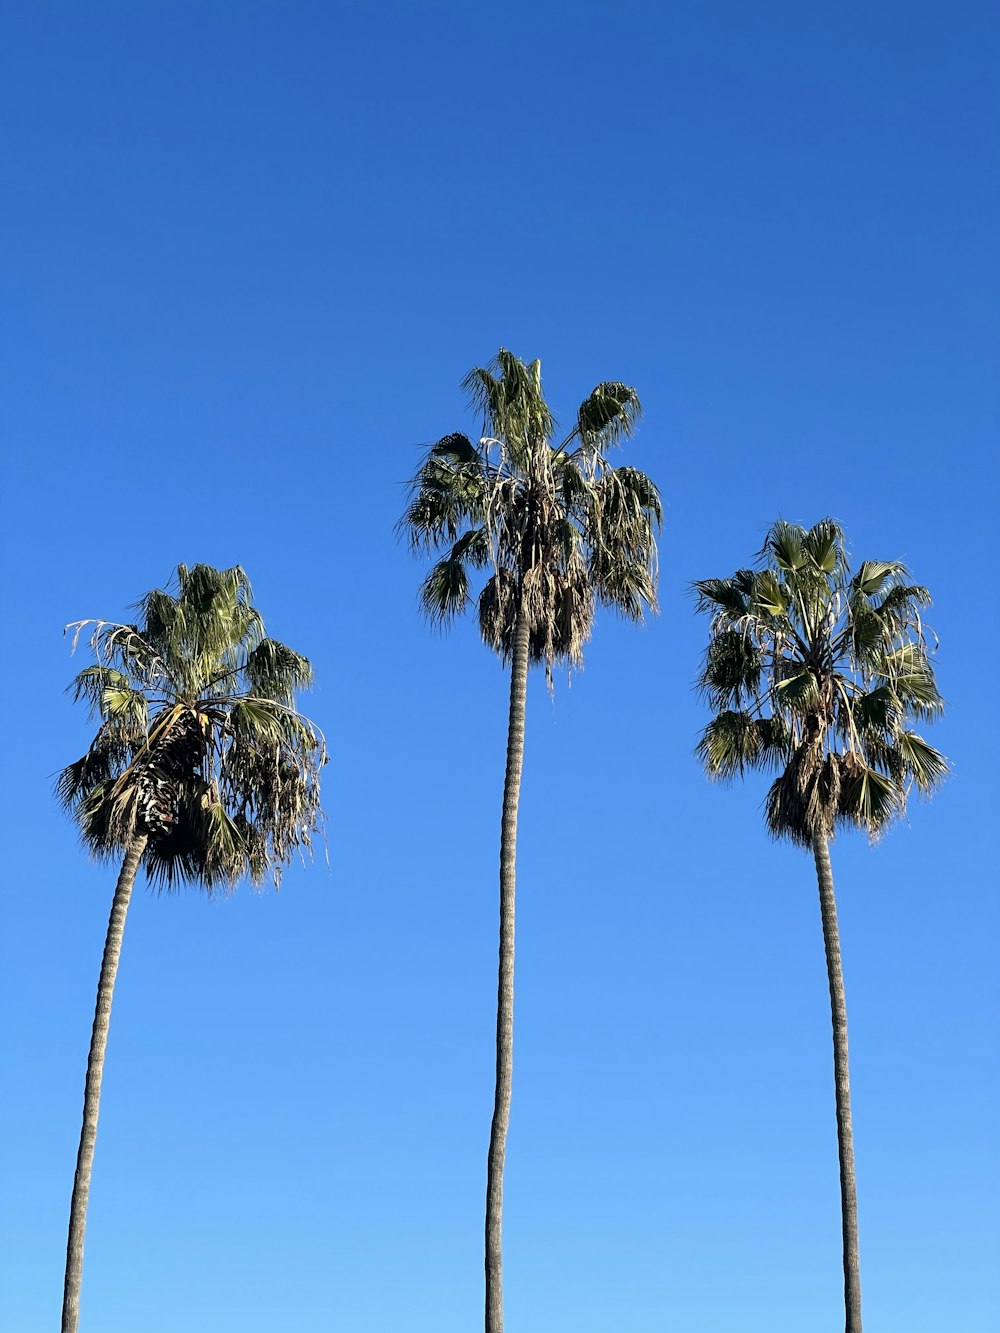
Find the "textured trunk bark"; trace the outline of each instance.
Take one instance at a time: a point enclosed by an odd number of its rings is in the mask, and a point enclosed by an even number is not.
[[[520,614],[515,629],[512,655],[506,765],[500,847],[500,918],[495,1097],[488,1158],[485,1240],[485,1333],[503,1333],[502,1251],[503,1174],[512,1088],[516,845],[518,805],[523,762],[529,646],[529,627],[526,618]]]
[[[847,1017],[833,879],[827,838],[818,836],[812,840],[818,881],[831,1004],[842,1215],[846,1333],[862,1333],[861,1297],[856,1184],[849,1078]]]
[[[71,1202],[62,1314],[62,1333],[77,1333],[87,1210],[98,1121],[103,1070],[114,987],[118,968],[127,911],[139,864],[148,840],[147,834],[140,834],[135,837],[128,848],[117,882],[108,927],[98,986],[96,1006],[86,1076],[82,1126]]]

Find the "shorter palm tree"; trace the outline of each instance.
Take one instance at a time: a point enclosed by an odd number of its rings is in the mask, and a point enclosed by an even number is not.
[[[74,648],[86,628],[97,662],[80,672],[71,688],[100,721],[89,750],[60,774],[57,789],[94,857],[121,861],[100,974],[86,1080],[82,1126],[71,1205],[62,1319],[62,1333],[77,1333],[85,1229],[111,1005],[129,901],[140,864],[152,883],[170,887],[187,881],[210,890],[234,887],[245,875],[258,885],[270,870],[277,884],[283,867],[296,852],[306,852],[320,824],[319,775],[326,749],[318,729],[295,709],[295,691],[312,682],[310,662],[266,634],[244,570],[178,565],[175,593],[155,589],[141,600],[136,625],[89,620],[74,623]]]
[[[808,529],[780,521],[769,531],[756,568],[739,570],[731,578],[696,581],[698,609],[712,615],[711,636],[700,683],[714,714],[696,749],[711,777],[731,780],[749,769],[778,770],[764,803],[769,832],[814,852],[831,1000],[842,1211],[846,1333],[862,1333],[856,1187],[849,1079],[846,1007],[829,843],[838,827],[860,827],[875,841],[904,810],[911,789],[930,795],[948,772],[947,760],[908,725],[912,720],[932,721],[943,710],[930,657],[933,647],[920,612],[931,600],[925,588],[912,584],[901,562],[863,561],[851,574],[842,530],[829,518]]]

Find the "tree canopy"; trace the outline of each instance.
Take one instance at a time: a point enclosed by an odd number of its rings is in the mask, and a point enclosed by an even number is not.
[[[531,662],[581,664],[583,647],[590,635],[597,603],[610,606],[634,621],[656,606],[656,532],[663,518],[660,499],[653,481],[637,469],[611,466],[607,452],[633,433],[641,411],[635,389],[617,382],[602,383],[581,403],[573,428],[561,443],[552,443],[557,425],[542,393],[540,361],[525,363],[503,348],[489,367],[475,367],[464,380],[474,411],[482,417],[483,433],[476,442],[460,432],[447,435],[432,446],[411,484],[410,502],[401,524],[416,549],[439,553],[421,588],[421,604],[432,621],[446,623],[471,605],[475,571],[488,571],[477,600],[479,623],[484,642],[509,660],[518,614],[529,618]]]
[[[174,591],[152,590],[137,605],[137,623],[84,620],[73,624],[74,646],[87,629],[96,663],[79,672],[70,688],[77,700],[84,700],[100,724],[87,752],[60,773],[56,790],[78,824],[87,847],[100,859],[122,854],[138,831],[149,835],[142,862],[151,880],[167,887],[184,881],[231,888],[244,875],[259,884],[270,870],[276,883],[294,852],[308,849],[321,821],[318,774],[327,757],[321,732],[295,709],[295,692],[312,682],[309,660],[267,635],[242,568],[219,570],[200,564],[177,566]]]
[[[841,528],[826,518],[809,529],[779,520],[769,531],[754,568],[741,569],[729,578],[696,581],[698,609],[712,616],[710,639],[699,684],[715,715],[704,730],[697,751],[712,778],[731,779],[748,769],[779,770],[766,798],[766,820],[772,834],[808,846],[816,833],[831,836],[838,825],[856,825],[876,840],[894,818],[904,813],[909,792],[931,793],[948,772],[947,760],[909,724],[933,721],[943,710],[931,658],[936,645],[920,614],[931,601],[927,589],[911,582],[907,568],[899,561],[863,560],[852,573]]]

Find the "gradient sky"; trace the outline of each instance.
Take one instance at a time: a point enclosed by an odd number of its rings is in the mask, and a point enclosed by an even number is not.
[[[997,19],[990,4],[462,3],[34,1],[6,6],[0,77],[5,598],[5,814],[2,1310],[12,1332],[56,1327],[87,1042],[114,872],[89,864],[51,796],[51,776],[87,745],[88,722],[62,691],[76,669],[61,627],[84,615],[114,618],[182,561],[245,565],[270,632],[314,659],[318,687],[303,703],[329,735],[329,861],[289,871],[280,894],[134,896],[116,993],[87,1238],[81,1333],[463,1333],[480,1325],[484,1162],[492,1095],[497,850],[506,707],[506,677],[466,623],[444,638],[422,624],[414,596],[422,571],[392,532],[421,449],[448,430],[473,428],[458,381],[502,345],[542,362],[547,397],[564,424],[599,379],[634,383],[646,414],[623,458],[653,474],[665,496],[661,616],[638,632],[604,616],[572,685],[531,679],[519,866],[517,1039],[505,1226],[509,1333],[833,1333],[843,1326],[829,1007],[811,859],[764,836],[761,782],[712,788],[691,755],[705,712],[691,689],[705,637],[686,588],[748,562],[773,519],[839,518],[858,557],[904,558],[932,594],[947,715],[930,738],[954,759],[952,781],[874,849],[847,836],[833,846],[849,1008],[866,1323],[875,1333],[986,1333],[996,1315],[997,916],[994,861],[996,720],[987,671],[999,648],[989,577],[995,565],[998,321]]]

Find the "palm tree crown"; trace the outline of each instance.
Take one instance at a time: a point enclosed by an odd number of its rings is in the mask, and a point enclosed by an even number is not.
[[[490,570],[478,599],[479,624],[484,641],[509,660],[519,612],[528,618],[530,662],[580,664],[598,603],[614,607],[632,620],[641,620],[644,608],[655,609],[656,558],[655,531],[663,517],[657,488],[644,473],[628,467],[610,467],[607,450],[632,434],[641,410],[634,388],[615,382],[601,383],[580,406],[574,428],[560,445],[551,443],[557,425],[542,394],[540,361],[527,364],[502,348],[489,368],[475,367],[464,380],[473,409],[483,414],[483,436],[476,443],[460,432],[445,436],[431,448],[412,483],[410,504],[401,524],[415,548],[444,552],[422,583],[421,604],[432,620],[445,623],[471,603],[472,570]]]
[[[147,835],[143,863],[151,880],[169,886],[182,881],[230,887],[246,874],[258,884],[270,869],[277,884],[283,867],[297,849],[307,849],[320,822],[319,770],[325,761],[325,745],[317,728],[295,710],[294,692],[312,681],[309,661],[265,634],[245,572],[238,567],[222,571],[199,564],[176,568],[176,592],[153,590],[138,603],[139,623],[129,625],[90,620],[74,623],[75,643],[88,626],[97,663],[80,672],[71,687],[76,699],[84,699],[101,722],[87,753],[60,773],[57,792],[78,823],[86,843],[100,859],[123,853],[137,834]]]
[[[711,776],[728,780],[749,768],[780,769],[766,799],[766,818],[771,833],[809,847],[816,836],[830,837],[838,825],[860,825],[874,841],[895,817],[904,814],[908,792],[931,793],[948,771],[947,759],[907,725],[914,720],[933,721],[943,708],[931,661],[932,642],[919,611],[931,601],[926,588],[912,584],[903,563],[865,560],[851,573],[842,530],[828,518],[808,530],[779,520],[768,533],[756,569],[740,569],[731,578],[696,581],[698,608],[712,615],[711,637],[699,683],[716,715],[704,729],[697,751]]]

